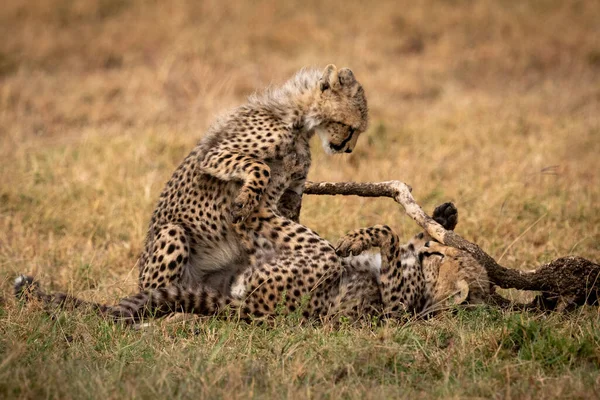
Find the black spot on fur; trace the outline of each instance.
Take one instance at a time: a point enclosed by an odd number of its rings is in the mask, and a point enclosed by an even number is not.
[[[167,254],[169,254],[169,255],[173,253],[175,249],[175,245],[174,244],[170,244],[167,250]]]

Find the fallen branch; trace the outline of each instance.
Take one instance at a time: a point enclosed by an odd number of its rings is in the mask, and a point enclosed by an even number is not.
[[[400,190],[394,185],[400,184],[405,186],[409,192],[413,190],[411,187],[399,181],[392,181],[376,183],[338,182],[340,183],[322,182],[316,182],[306,181],[304,188],[304,194],[323,195],[356,195],[362,197],[389,197],[395,199]]]
[[[402,205],[405,211],[412,219],[435,239],[441,243],[466,251],[485,268],[492,283],[502,288],[513,288],[523,290],[533,290],[542,292],[541,296],[535,301],[540,305],[550,309],[566,307],[570,305],[596,304],[600,293],[600,265],[580,257],[572,256],[560,258],[542,266],[538,269],[533,271],[523,271],[507,268],[500,265],[477,245],[464,239],[454,231],[448,231],[426,214],[416,202],[411,194],[411,188],[403,182],[397,181],[389,181],[378,183],[356,183],[352,182],[338,183],[322,183],[306,182],[304,194],[327,195],[356,195],[364,197],[390,197]]]

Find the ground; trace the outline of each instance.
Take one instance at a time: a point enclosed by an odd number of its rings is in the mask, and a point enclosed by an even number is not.
[[[219,112],[240,103],[257,88],[286,79],[303,65],[349,65],[367,90],[372,123],[351,155],[327,157],[315,140],[311,180],[404,181],[413,186],[415,198],[427,209],[452,199],[461,212],[457,231],[509,267],[528,269],[569,253],[600,261],[600,9],[596,1],[460,1],[379,2],[377,7],[354,1],[264,1],[230,4],[217,1],[194,2],[7,0],[0,9],[0,294],[0,398],[158,397],[358,397],[368,399],[386,397],[555,397],[590,398],[600,394],[600,315],[597,308],[585,308],[573,314],[546,316],[501,312],[485,307],[407,324],[308,325],[290,317],[266,324],[211,320],[161,324],[142,332],[116,327],[90,314],[64,314],[52,319],[36,307],[22,307],[11,298],[10,284],[18,272],[34,273],[50,288],[65,288],[92,300],[111,301],[136,289],[136,262],[151,213],[163,184]],[[406,240],[417,228],[390,199],[307,197],[304,204],[301,221],[331,240],[354,228],[381,223],[389,224]],[[520,300],[528,294],[507,293]]]

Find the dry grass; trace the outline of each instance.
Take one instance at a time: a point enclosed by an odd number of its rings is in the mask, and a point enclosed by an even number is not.
[[[459,231],[511,267],[527,269],[568,253],[600,260],[600,9],[596,1],[454,1],[378,2],[376,7],[353,1],[265,1],[229,4],[218,1],[129,1],[7,0],[0,9],[0,281],[6,302],[0,306],[0,396],[19,397],[305,397],[582,397],[599,396],[598,309],[589,309],[570,316],[503,315],[488,309],[450,315],[405,326],[314,327],[283,319],[267,326],[210,320],[193,324],[163,324],[145,333],[125,331],[90,316],[63,316],[51,321],[40,310],[22,308],[10,298],[10,283],[18,272],[33,272],[51,287],[69,289],[94,300],[111,300],[135,289],[138,255],[148,219],[162,185],[219,112],[240,103],[254,90],[285,79],[301,66],[331,63],[352,67],[368,93],[372,124],[353,155],[329,158],[315,145],[312,179],[372,181],[399,179],[413,185],[415,197],[429,209],[445,199],[455,201],[461,213]],[[416,229],[389,200],[342,198],[305,198],[302,221],[331,240],[355,227],[386,222],[408,239]]]

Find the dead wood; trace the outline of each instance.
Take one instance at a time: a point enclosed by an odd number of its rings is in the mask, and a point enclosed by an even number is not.
[[[440,243],[466,251],[486,268],[489,277],[493,284],[502,288],[513,288],[521,290],[532,290],[542,292],[535,300],[535,305],[549,309],[563,309],[572,305],[597,304],[600,291],[600,265],[586,259],[575,256],[562,257],[531,271],[523,271],[507,268],[500,265],[477,245],[464,239],[454,231],[448,231],[426,214],[413,198],[410,187],[401,181],[389,181],[378,183],[357,183],[353,182],[333,183],[324,182],[318,183],[306,182],[304,194],[327,195],[355,195],[365,197],[390,197],[402,205],[406,213],[421,227]]]

